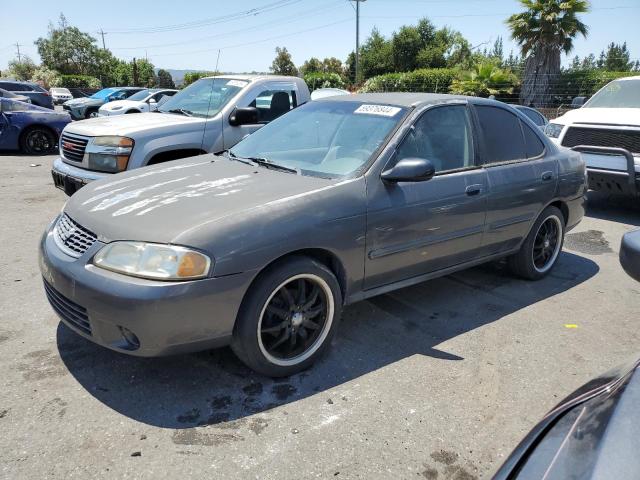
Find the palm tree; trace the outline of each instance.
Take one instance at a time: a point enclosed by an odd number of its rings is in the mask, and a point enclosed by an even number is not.
[[[525,61],[524,74],[520,97],[521,103],[526,105],[541,106],[550,103],[551,95],[550,88],[560,72],[560,62],[561,52],[568,54],[573,48],[573,40],[579,33],[586,37],[589,28],[579,20],[578,14],[589,12],[589,3],[585,0],[519,0],[526,11],[510,16],[506,23],[511,29],[512,38],[519,43]]]
[[[454,94],[484,97],[488,97],[492,95],[497,97],[513,93],[513,89],[518,80],[511,72],[501,69],[493,62],[486,61],[476,64],[471,71],[464,71],[459,74],[458,78],[453,81],[450,87],[450,92]]]

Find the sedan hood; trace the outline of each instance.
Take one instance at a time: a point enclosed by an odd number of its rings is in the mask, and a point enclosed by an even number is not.
[[[114,101],[107,103],[100,107],[100,110],[120,110],[129,107],[137,107],[144,103],[144,102],[128,100],[117,100],[119,101]]]
[[[636,108],[581,108],[579,109],[571,110],[555,120],[550,121],[553,123],[559,123],[565,125],[569,125],[577,123],[602,124],[605,125],[627,125],[640,126],[640,109]]]
[[[153,130],[159,127],[168,126],[176,126],[186,124],[192,124],[204,123],[205,119],[184,116],[179,114],[157,113],[143,113],[134,115],[124,115],[112,117],[101,117],[93,118],[74,123],[67,128],[67,132],[87,136],[116,135],[130,136],[138,132]]]
[[[189,245],[189,232],[195,232],[206,224],[215,229],[216,222],[226,217],[241,219],[251,211],[330,187],[340,181],[299,175],[249,165],[214,155],[203,155],[127,172],[102,180],[90,183],[74,194],[65,207],[65,213],[81,225],[95,233],[101,241],[134,240],[167,243],[175,243],[180,236],[180,242]]]
[[[92,104],[102,103],[103,102],[99,99],[93,99],[88,97],[84,97],[82,98],[78,98],[69,100],[64,104],[71,107]]]

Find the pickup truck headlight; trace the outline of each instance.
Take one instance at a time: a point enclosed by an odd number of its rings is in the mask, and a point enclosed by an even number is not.
[[[128,241],[116,241],[105,246],[94,257],[93,264],[98,267],[131,276],[157,280],[189,280],[207,277],[211,266],[210,258],[199,252],[184,247],[152,243]]]
[[[111,173],[116,173],[126,170],[128,163],[134,144],[133,139],[127,137],[115,136],[104,136],[100,137],[95,137],[86,150],[87,164],[89,169],[99,171]]]
[[[558,138],[560,135],[564,127],[564,125],[553,123],[549,123],[545,128],[544,132],[548,137],[553,138]]]

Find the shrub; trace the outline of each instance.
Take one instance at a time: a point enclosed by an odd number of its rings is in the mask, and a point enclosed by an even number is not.
[[[456,77],[457,72],[452,69],[446,69],[420,69],[409,72],[384,74],[368,79],[359,91],[363,93],[372,92],[417,92],[440,93],[447,93],[451,84]]]
[[[492,95],[497,97],[512,94],[518,82],[517,78],[509,71],[503,70],[493,63],[489,62],[482,62],[477,64],[469,71],[462,71],[452,83],[450,87],[450,92],[454,94],[463,95],[475,96],[487,98]]]
[[[81,88],[98,89],[102,88],[100,80],[94,77],[89,76],[85,75],[61,75],[59,85],[57,85],[61,87],[72,88]]]
[[[30,80],[32,82],[37,83],[47,89],[59,86],[61,78],[58,72],[49,68],[45,66],[39,66],[34,72]]]
[[[188,72],[184,74],[184,78],[183,80],[182,87],[185,87],[198,80],[201,78],[216,75],[216,72],[206,72],[203,71],[199,72]]]
[[[557,81],[551,85],[554,99],[556,103],[570,103],[573,98],[577,96],[583,96],[590,97],[606,84],[618,78],[637,75],[637,72],[617,72],[601,70],[585,70],[583,71],[576,71],[564,72],[559,75]]]
[[[341,76],[336,73],[313,72],[311,73],[307,73],[303,78],[308,86],[310,91],[313,91],[320,88],[345,88],[345,83]]]

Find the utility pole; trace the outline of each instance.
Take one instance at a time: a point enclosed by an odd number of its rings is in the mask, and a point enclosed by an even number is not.
[[[21,62],[21,59],[20,46],[24,46],[17,42],[15,45],[17,49],[17,53],[18,61]]]
[[[359,16],[360,6],[359,8],[360,3],[367,0],[349,0],[351,1],[355,1],[356,5],[356,39],[355,62],[355,82],[358,83],[360,77],[359,74],[359,55],[359,20],[360,14]]]
[[[101,35],[102,39],[103,49],[105,49],[106,51],[105,41],[104,37],[105,33],[102,28],[101,29],[98,33]]]

